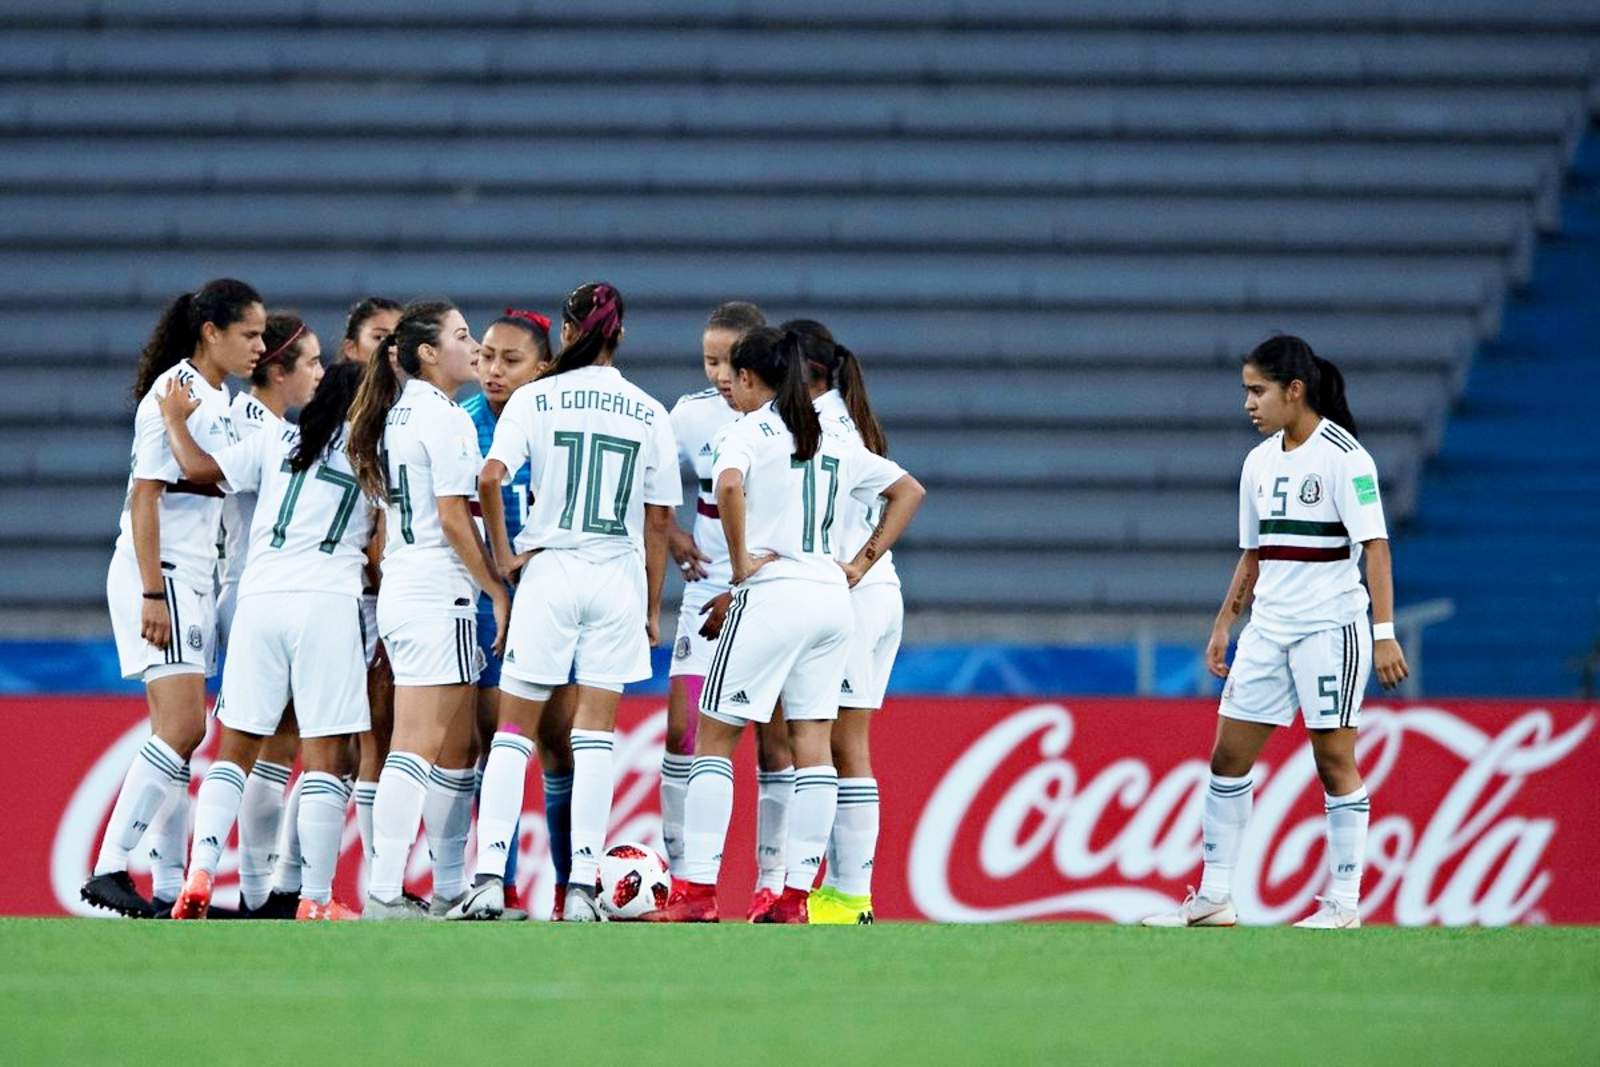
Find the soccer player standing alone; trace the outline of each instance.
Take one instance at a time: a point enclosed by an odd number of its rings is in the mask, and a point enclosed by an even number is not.
[[[1297,337],[1279,335],[1266,340],[1245,358],[1242,373],[1246,409],[1258,431],[1269,436],[1247,456],[1240,481],[1240,559],[1205,653],[1211,673],[1226,679],[1203,816],[1204,868],[1201,886],[1176,912],[1145,919],[1150,926],[1229,926],[1237,921],[1231,898],[1231,876],[1252,804],[1251,768],[1274,728],[1292,724],[1297,708],[1304,718],[1324,792],[1331,888],[1300,928],[1356,928],[1370,802],[1355,761],[1356,735],[1364,690],[1373,667],[1386,688],[1402,682],[1409,670],[1394,633],[1391,559],[1374,460],[1358,442],[1340,371]],[[1251,620],[1242,633],[1231,669],[1225,662],[1230,629],[1252,599]],[[1357,567],[1364,553],[1370,599]]]

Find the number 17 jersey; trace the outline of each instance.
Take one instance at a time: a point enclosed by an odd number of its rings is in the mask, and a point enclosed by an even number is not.
[[[499,461],[512,473],[528,462],[533,499],[526,521],[514,544],[517,550],[558,549],[577,551],[582,558],[601,562],[624,555],[643,556],[644,505],[678,506],[682,497],[676,445],[665,408],[610,366],[588,366],[538,380],[518,388],[508,401],[497,424],[488,459]]]

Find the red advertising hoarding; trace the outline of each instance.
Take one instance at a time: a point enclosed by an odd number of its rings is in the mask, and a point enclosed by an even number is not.
[[[1215,706],[1202,700],[893,699],[874,727],[874,761],[884,805],[873,898],[880,918],[972,922],[1035,919],[1134,920],[1181,897],[1200,872],[1200,821]],[[1368,704],[1358,751],[1373,801],[1362,909],[1365,921],[1427,924],[1600,923],[1600,801],[1599,706],[1568,702],[1450,700],[1415,704]],[[88,914],[77,897],[130,758],[146,734],[143,701],[123,698],[15,698],[0,701],[0,793],[13,823],[7,859],[0,871],[0,911],[16,914]],[[1236,904],[1244,922],[1280,923],[1301,917],[1326,882],[1320,791],[1303,731],[1280,730],[1255,770],[1255,809],[1234,879]],[[611,839],[659,844],[657,785],[665,712],[660,699],[628,698],[622,706],[616,749],[617,786]],[[741,914],[754,880],[754,771],[749,742],[736,760],[736,808],[722,881],[724,914]],[[551,886],[537,775],[532,774],[523,826],[521,888],[538,916],[548,912]],[[335,892],[350,902],[360,901],[360,847],[351,819]],[[218,904],[232,902],[236,857],[230,845],[219,879]],[[410,867],[411,889],[428,890],[428,855],[419,842]],[[195,789],[209,761],[213,737],[194,759]]]

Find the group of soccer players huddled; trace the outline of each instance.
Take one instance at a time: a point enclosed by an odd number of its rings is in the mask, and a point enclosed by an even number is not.
[[[733,804],[733,752],[747,723],[758,731],[757,883],[747,917],[754,922],[871,923],[871,880],[880,816],[868,736],[900,644],[903,604],[890,550],[915,515],[925,491],[888,453],[857,356],[814,319],[770,326],[755,304],[731,301],[710,311],[701,341],[707,387],[666,409],[620,373],[625,301],[609,283],[579,285],[552,319],[510,308],[477,337],[453,304],[365,298],[352,309],[336,355],[294,313],[270,311],[248,283],[220,278],[171,302],[138,361],[132,472],[106,588],[122,675],[144,683],[153,733],[130,762],[83,899],[132,917],[207,918],[224,845],[238,825],[241,918],[355,919],[332,892],[348,807],[353,798],[368,877],[362,919],[523,919],[516,868],[527,764],[538,748],[556,888],[554,918],[598,921],[597,879],[612,807],[614,727],[623,687],[649,679],[667,567],[686,581],[672,651],[660,811],[672,892],[651,921],[718,921],[716,886]],[[1210,639],[1208,665],[1226,681],[1203,821],[1205,869],[1200,890],[1152,925],[1232,925],[1230,877],[1251,806],[1251,767],[1271,730],[1304,715],[1327,797],[1330,891],[1303,926],[1356,927],[1369,804],[1354,758],[1361,696],[1371,672],[1396,685],[1407,671],[1395,634],[1388,545],[1373,461],[1358,442],[1339,371],[1297,338],[1278,335],[1244,357],[1245,410],[1267,439],[1247,459],[1240,485],[1240,562]],[[206,680],[224,648],[217,753],[191,805],[189,759],[207,735]],[[433,899],[411,897],[403,885],[419,826],[433,861]],[[143,839],[151,851],[153,900],[128,876],[128,855]],[[676,523],[685,470],[698,484],[692,531]],[[1230,669],[1231,627],[1253,606]],[[1373,626],[1358,567],[1365,549]],[[250,382],[230,399],[227,377]],[[477,852],[467,864],[475,807]]]

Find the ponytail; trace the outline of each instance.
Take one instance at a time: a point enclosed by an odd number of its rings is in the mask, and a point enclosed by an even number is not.
[[[769,328],[761,327],[746,331],[733,346],[730,362],[735,370],[749,370],[776,393],[772,404],[794,439],[793,459],[804,462],[814,457],[820,445],[821,427],[809,389],[801,336],[793,331],[782,332]]]
[[[620,339],[625,308],[621,294],[607,282],[582,284],[569,295],[562,308],[562,322],[572,324],[578,332],[571,343],[566,345],[539,377],[546,378],[594,364],[603,355],[614,351]]]
[[[449,301],[413,302],[405,307],[393,333],[381,342],[366,366],[349,415],[352,426],[347,452],[362,488],[375,503],[384,504],[387,498],[387,476],[380,459],[383,434],[389,410],[399,398],[402,384],[391,363],[395,363],[409,376],[419,376],[422,366],[418,350],[422,344],[439,347],[444,319],[456,309]]]
[[[340,361],[328,369],[313,395],[302,410],[299,419],[299,437],[288,458],[290,471],[296,473],[307,471],[336,440],[348,417],[354,400],[365,375],[365,368],[356,363]]]
[[[888,456],[888,446],[885,432],[871,408],[858,359],[851,350],[841,345],[835,345],[837,358],[835,376],[836,385],[866,448],[877,455]]]
[[[1293,335],[1277,334],[1262,342],[1245,357],[1243,362],[1254,367],[1267,379],[1287,388],[1290,383],[1297,380],[1303,384],[1307,404],[1315,413],[1337,424],[1353,437],[1358,436],[1356,421],[1351,413],[1345,394],[1345,384],[1342,374],[1332,362],[1316,355],[1306,341]]]
[[[141,351],[133,392],[136,404],[147,394],[157,378],[179,362],[193,356],[201,337],[201,328],[207,321],[221,330],[244,318],[251,305],[263,303],[260,294],[245,282],[224,278],[210,281],[193,293],[184,293],[173,300],[163,312]]]

